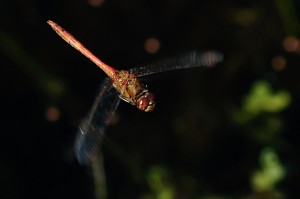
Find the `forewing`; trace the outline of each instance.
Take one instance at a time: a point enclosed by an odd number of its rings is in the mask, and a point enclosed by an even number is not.
[[[203,52],[193,51],[179,56],[163,60],[154,64],[147,65],[135,68],[129,70],[130,72],[131,73],[136,75],[136,77],[140,77],[142,76],[149,75],[161,72],[169,71],[173,70],[189,68],[204,66],[214,66],[214,65],[223,61],[223,54],[217,51],[211,51]]]
[[[120,99],[118,95],[118,91],[113,87],[111,80],[108,78],[103,81],[103,82],[99,90],[100,90],[88,115],[82,122],[79,128],[76,139],[75,146],[75,154],[80,164],[88,164],[95,156],[98,150],[102,143],[105,132],[106,127],[109,125],[112,118],[120,101]]]

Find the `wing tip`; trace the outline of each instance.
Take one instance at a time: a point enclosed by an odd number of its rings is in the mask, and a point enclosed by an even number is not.
[[[204,52],[202,56],[203,64],[203,65],[210,66],[214,66],[219,63],[223,62],[224,58],[224,56],[222,52],[218,51],[206,51],[208,52]]]

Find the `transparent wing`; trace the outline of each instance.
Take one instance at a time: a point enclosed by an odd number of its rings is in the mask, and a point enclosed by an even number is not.
[[[97,96],[91,109],[87,117],[82,122],[79,128],[76,139],[75,146],[75,154],[80,164],[88,164],[95,156],[103,140],[105,129],[109,124],[113,116],[120,101],[120,99],[118,95],[118,91],[112,86],[112,81],[107,77],[101,85],[100,92]]]
[[[131,72],[130,73],[134,74],[138,77],[149,75],[161,72],[163,72],[180,69],[190,68],[204,66],[212,66],[223,61],[223,54],[219,52],[215,51],[211,51],[203,52],[194,51],[181,55],[183,56],[179,56],[163,60],[157,63],[149,65],[147,65],[135,68],[128,70]]]

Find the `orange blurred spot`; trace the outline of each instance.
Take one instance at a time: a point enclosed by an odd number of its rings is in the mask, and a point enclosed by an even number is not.
[[[286,59],[282,56],[275,56],[271,61],[272,67],[274,70],[279,72],[280,71],[284,70],[286,67]]]
[[[290,36],[286,37],[283,41],[283,47],[286,51],[290,52],[294,52],[298,50],[299,48],[299,40],[297,38],[292,36]]]
[[[60,112],[58,108],[54,107],[49,107],[46,111],[46,119],[49,121],[53,122],[57,121],[60,117]]]
[[[99,7],[104,4],[105,0],[88,0],[88,2],[91,6],[95,7]]]
[[[247,9],[248,10],[243,10],[236,12],[235,17],[236,22],[241,25],[244,26],[248,26],[254,23],[257,18],[257,16],[255,12],[253,10]]]
[[[157,52],[160,48],[160,43],[158,39],[154,38],[148,38],[145,43],[144,47],[146,51],[153,54]]]

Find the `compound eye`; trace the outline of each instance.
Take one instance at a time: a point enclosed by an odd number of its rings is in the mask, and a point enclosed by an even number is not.
[[[137,101],[137,108],[146,112],[149,112],[153,110],[155,106],[154,95],[151,93],[148,92],[146,93],[140,97]]]

